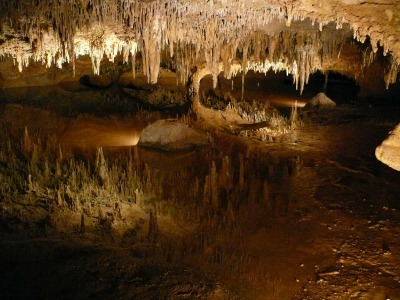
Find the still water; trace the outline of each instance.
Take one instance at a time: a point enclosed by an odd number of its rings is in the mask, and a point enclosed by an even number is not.
[[[400,298],[400,243],[396,232],[400,227],[400,196],[399,192],[400,175],[374,159],[374,150],[396,121],[396,111],[377,108],[342,108],[308,115],[304,126],[296,131],[290,139],[275,144],[244,140],[228,134],[215,133],[213,146],[176,154],[136,147],[141,130],[150,122],[163,116],[158,112],[135,112],[128,116],[96,117],[88,115],[70,116],[61,115],[53,110],[18,104],[9,104],[2,107],[2,128],[6,128],[11,140],[22,137],[26,127],[33,140],[38,136],[47,141],[50,136],[62,149],[63,155],[92,167],[100,146],[110,175],[113,169],[127,171],[132,166],[139,182],[136,194],[126,197],[129,191],[114,191],[121,200],[121,222],[112,224],[115,228],[113,247],[137,247],[147,240],[151,245],[151,251],[136,250],[142,259],[151,261],[156,259],[187,270],[176,280],[189,283],[190,291],[182,294],[162,294],[162,286],[150,286],[142,291],[141,296],[156,299],[163,298],[188,299],[192,297],[220,299],[341,299],[345,298],[376,299],[383,297]],[[123,210],[125,204],[143,209],[144,216],[136,215],[137,223],[143,222],[144,234],[139,231],[130,237],[123,218],[136,218]],[[120,291],[109,289],[107,296],[120,298],[136,285],[121,280]],[[192,279],[193,274],[209,281],[216,291],[213,296],[202,294],[202,279]],[[117,233],[123,231],[126,235],[118,240]],[[146,276],[142,275],[141,284],[146,286]]]

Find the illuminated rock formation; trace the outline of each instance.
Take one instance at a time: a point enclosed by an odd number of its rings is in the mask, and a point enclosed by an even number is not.
[[[309,100],[305,106],[305,108],[312,108],[321,109],[328,108],[332,108],[336,106],[336,103],[333,101],[323,93],[319,93],[311,99]]]
[[[174,151],[193,149],[197,146],[205,145],[209,144],[209,139],[204,133],[200,132],[177,120],[161,119],[147,126],[142,132],[138,144],[142,146],[163,149],[163,150]]]
[[[377,147],[375,152],[376,158],[382,162],[395,170],[400,171],[400,125],[397,126],[389,135],[386,140],[383,141],[381,145]]]
[[[180,1],[110,0],[61,0],[57,1],[39,0],[0,1],[1,16],[0,57],[12,57],[20,72],[32,61],[39,61],[48,67],[55,65],[62,68],[69,64],[74,73],[76,59],[85,55],[90,55],[94,74],[100,74],[101,62],[105,57],[112,62],[119,53],[125,62],[135,65],[137,52],[141,53],[143,72],[153,84],[157,81],[161,60],[169,56],[181,82],[186,82],[193,66],[206,67],[215,79],[222,70],[227,78],[239,72],[252,70],[263,72],[270,70],[284,70],[293,76],[293,81],[301,92],[308,80],[310,74],[318,70],[326,71],[340,58],[342,49],[354,43],[362,54],[343,71],[354,77],[358,75],[353,65],[359,65],[361,70],[372,62],[376,52],[380,46],[384,54],[390,54],[385,70],[384,78],[387,85],[396,81],[400,54],[400,36],[397,29],[400,25],[400,8],[396,1],[326,0],[257,0],[253,1],[239,0]]]

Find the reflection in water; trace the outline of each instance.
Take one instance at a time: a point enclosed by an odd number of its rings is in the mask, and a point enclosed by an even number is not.
[[[391,208],[398,199],[398,176],[392,174],[369,161],[371,131],[357,129],[353,132],[346,127],[317,128],[312,136],[299,133],[299,142],[290,149],[285,143],[259,147],[236,143],[229,139],[217,141],[214,149],[204,148],[193,152],[174,154],[139,148],[135,145],[140,131],[146,122],[138,125],[128,120],[102,120],[91,118],[64,119],[42,112],[40,121],[23,117],[24,107],[11,107],[2,119],[0,131],[4,138],[0,141],[0,203],[26,200],[27,205],[54,213],[51,225],[62,231],[69,227],[60,222],[64,213],[72,232],[95,229],[112,238],[113,247],[128,244],[138,256],[148,261],[161,257],[164,262],[185,267],[194,272],[206,275],[239,295],[241,299],[291,299],[304,285],[313,280],[317,263],[327,261],[331,265],[332,246],[318,241],[330,239],[330,230],[346,218],[336,219],[335,210],[353,210],[370,218],[390,217]],[[354,232],[348,223],[335,242],[342,244],[346,231]],[[349,148],[346,141],[351,144],[362,143],[367,148]],[[305,145],[315,153],[309,158],[303,149]],[[150,252],[139,249],[145,243],[150,244]],[[20,215],[24,217],[25,207],[18,203]]]
[[[296,193],[297,176],[302,167],[302,163],[300,157],[279,158],[263,153],[255,153],[218,154],[208,150],[197,153],[197,159],[190,164],[174,170],[162,169],[145,164],[144,170],[146,181],[146,193],[153,194],[151,204],[157,216],[157,232],[155,239],[161,243],[161,251],[167,261],[174,263],[186,263],[207,274],[213,274],[231,288],[250,299],[261,299],[267,296],[279,297],[281,293],[296,288],[291,277],[296,273],[295,267],[302,256],[296,249],[299,239],[303,249],[307,247],[304,243],[308,238],[299,226],[295,226],[299,205]],[[286,265],[287,260],[296,260],[295,264]]]
[[[306,101],[304,100],[300,100],[292,98],[292,99],[280,96],[275,96],[277,97],[271,96],[270,96],[269,100],[268,100],[272,106],[277,107],[296,107],[300,108],[305,106],[306,105]]]
[[[3,164],[11,164],[9,169],[16,173],[0,176],[1,186],[10,186],[9,179],[19,183],[33,204],[35,194],[39,202],[44,198],[49,211],[58,211],[57,217],[51,223],[63,232],[84,225],[87,232],[93,226],[123,240],[135,245],[147,241],[151,243],[153,256],[162,257],[165,262],[175,265],[186,265],[209,276],[240,295],[247,295],[248,299],[262,298],[272,294],[278,297],[282,291],[282,282],[290,281],[285,286],[285,291],[295,289],[291,278],[299,258],[294,257],[298,238],[307,242],[307,237],[299,226],[293,224],[299,202],[296,195],[296,178],[303,165],[299,157],[278,157],[249,149],[227,151],[207,148],[189,153],[172,154],[131,147],[114,147],[128,145],[132,139],[129,135],[132,129],[117,122],[83,118],[59,122],[60,137],[37,130],[25,130],[24,124],[17,124],[14,132],[11,118],[1,128],[2,136],[9,136],[0,143],[0,156]],[[2,197],[13,199],[13,190],[9,196],[7,190],[1,189]],[[61,223],[61,216],[64,212],[69,223]],[[287,259],[297,261],[287,265]],[[9,156],[14,158],[7,161],[2,161]],[[24,158],[19,163],[18,157]],[[282,264],[285,270],[282,274]]]
[[[20,105],[11,104],[3,107],[2,118],[3,123],[12,124],[12,128],[20,130],[26,127],[29,132],[50,132],[59,136],[61,144],[80,147],[96,147],[107,146],[112,147],[129,146],[133,146],[137,144],[144,124],[128,118],[116,118],[104,119],[87,116],[80,116],[73,119],[60,116],[53,111],[37,108]]]
[[[140,131],[132,129],[124,124],[101,120],[99,119],[88,118],[84,119],[78,119],[73,121],[70,125],[66,127],[65,131],[61,138],[61,143],[82,147],[118,146],[133,146],[137,144],[140,136]]]

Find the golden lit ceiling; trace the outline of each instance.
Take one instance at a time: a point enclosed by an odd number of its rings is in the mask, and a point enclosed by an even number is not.
[[[54,64],[61,68],[66,64],[74,65],[75,59],[83,55],[91,56],[94,74],[100,73],[101,61],[105,56],[111,61],[121,53],[125,62],[135,61],[137,52],[141,52],[143,71],[152,83],[157,81],[161,58],[169,54],[182,81],[187,79],[191,66],[206,66],[215,79],[222,69],[227,77],[243,69],[264,72],[271,70],[285,70],[293,75],[294,81],[301,91],[308,80],[309,75],[317,70],[324,70],[327,61],[340,57],[342,47],[351,42],[353,38],[361,44],[369,37],[371,47],[361,47],[364,53],[356,64],[369,64],[379,46],[383,48],[384,54],[391,53],[385,77],[387,84],[396,81],[397,66],[400,61],[400,5],[396,0],[376,0],[372,1],[352,0],[201,0],[146,0],[0,0],[1,23],[0,44],[0,57],[11,56],[21,71],[32,60],[41,62],[47,66]]]

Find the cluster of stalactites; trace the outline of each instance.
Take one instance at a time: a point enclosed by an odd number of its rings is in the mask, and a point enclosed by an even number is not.
[[[28,65],[30,57],[41,61],[47,65],[53,63],[59,66],[66,62],[74,61],[75,57],[86,53],[92,56],[94,74],[98,73],[100,62],[104,55],[113,60],[114,55],[108,46],[110,41],[115,41],[115,49],[126,52],[130,45],[136,45],[142,53],[143,63],[143,70],[151,82],[157,82],[161,50],[168,46],[171,56],[174,56],[176,45],[195,45],[197,54],[202,52],[208,62],[216,68],[220,52],[219,44],[222,39],[227,44],[239,41],[242,37],[267,24],[272,18],[285,18],[285,9],[279,4],[266,8],[250,9],[244,5],[244,0],[225,1],[221,0],[212,0],[205,3],[198,1],[169,1],[165,0],[151,1],[117,0],[60,0],[56,1],[40,0],[18,0],[14,1],[0,1],[0,25],[7,23],[24,38],[28,38],[32,49],[27,49],[14,40],[0,54],[16,57],[19,67]],[[108,31],[102,31],[92,24],[99,24],[100,29],[115,26],[123,26],[125,32],[132,32],[133,38],[124,38],[127,45],[121,46],[122,42],[114,37],[107,37]],[[129,51],[134,56],[135,51]],[[24,54],[17,52],[22,50]]]
[[[123,30],[121,26],[108,27],[110,26],[93,25],[88,31],[80,31],[75,34],[71,47],[67,48],[57,40],[51,29],[40,36],[40,39],[35,40],[34,45],[34,52],[32,46],[23,40],[23,36],[13,33],[13,38],[0,45],[0,57],[12,57],[19,70],[22,71],[23,67],[27,67],[31,60],[40,62],[48,67],[55,65],[60,68],[66,63],[72,63],[74,68],[75,58],[86,55],[90,56],[92,61],[93,71],[96,75],[100,73],[100,63],[105,56],[112,62],[118,54],[123,54],[123,61],[129,63],[129,56],[134,56],[138,49],[138,45],[133,35],[129,36],[125,31],[121,36],[117,34]]]
[[[9,56],[13,58],[15,64],[20,72],[22,71],[23,67],[28,65],[32,57],[32,52],[31,45],[25,42],[22,34],[17,34],[10,28],[6,26],[3,26],[2,33],[0,36],[0,40],[4,40],[0,45],[0,58]],[[5,38],[8,36],[14,37],[10,39]]]
[[[120,26],[105,26],[97,25],[92,27],[90,31],[86,32],[78,32],[75,36],[73,46],[73,54],[77,59],[79,56],[88,55],[91,57],[92,61],[93,70],[95,74],[100,74],[100,64],[103,58],[107,57],[112,63],[117,55],[122,54],[124,63],[129,63],[129,56],[135,56],[138,49],[138,45],[136,41],[133,33],[129,34]]]
[[[393,57],[390,57],[387,65],[385,71],[384,78],[386,86],[386,89],[388,89],[390,84],[396,83],[397,81],[397,77],[399,69],[399,67],[396,61]]]
[[[0,21],[10,23],[19,36],[0,45],[0,56],[11,55],[15,60],[20,70],[32,59],[43,62],[47,66],[54,64],[60,67],[65,63],[71,62],[74,66],[75,58],[81,55],[88,55],[92,58],[93,70],[96,75],[100,72],[100,62],[105,57],[113,61],[116,55],[123,53],[125,63],[129,61],[129,55],[134,66],[136,52],[141,51],[143,71],[150,82],[155,83],[158,77],[162,50],[168,51],[174,62],[181,82],[187,80],[192,65],[205,64],[210,71],[216,84],[222,61],[224,73],[228,78],[238,72],[251,70],[262,71],[283,69],[292,74],[294,82],[301,92],[311,73],[318,69],[323,69],[324,62],[340,54],[341,47],[348,37],[342,32],[350,32],[349,28],[341,30],[344,19],[338,17],[336,30],[325,30],[326,22],[319,22],[319,28],[297,33],[288,29],[271,35],[260,33],[273,22],[286,23],[289,27],[293,21],[301,21],[305,19],[304,15],[295,14],[294,1],[276,1],[269,6],[247,7],[244,0],[211,0],[206,2],[169,0],[146,1],[124,0],[60,0],[56,1],[40,0],[0,1],[0,11],[5,12]],[[392,82],[398,67],[394,62],[388,73],[388,82]],[[27,48],[27,44],[22,41],[26,36],[29,40],[32,48]],[[360,31],[355,28],[355,36],[361,40]],[[241,68],[231,66],[237,61],[241,62]]]
[[[275,72],[285,70],[287,74],[292,74],[294,83],[298,89],[300,78],[300,92],[302,92],[304,84],[311,70],[314,66],[311,58],[320,47],[318,39],[307,34],[302,33],[284,32],[271,36],[264,36],[261,34],[256,34],[253,41],[247,45],[248,49],[243,49],[244,72],[251,70],[258,72],[265,73],[271,70]]]
[[[224,71],[228,77],[234,75],[240,71],[248,72],[250,70],[262,73],[266,73],[271,70],[276,72],[285,70],[287,74],[292,74],[293,81],[297,88],[302,93],[304,85],[308,83],[309,77],[312,73],[323,68],[324,61],[328,61],[338,58],[343,44],[346,42],[346,35],[339,31],[328,35],[323,32],[296,32],[285,31],[278,34],[272,35],[268,35],[260,33],[256,33],[251,36],[242,43],[239,48],[241,55],[241,68],[227,69],[224,62]],[[233,60],[226,54],[230,52],[225,52],[225,58],[221,56],[221,60]],[[235,53],[234,50],[229,53]]]
[[[397,79],[400,68],[399,65],[394,57],[385,53],[385,49],[382,45],[381,49],[383,53],[383,58],[382,62],[384,66],[384,78],[386,89],[388,89],[390,84],[393,84],[397,82]],[[354,41],[354,43],[358,43],[361,61],[361,74],[363,74],[366,68],[370,66],[375,60],[378,55],[377,50],[369,43],[369,39],[362,44],[360,46],[359,42]]]

